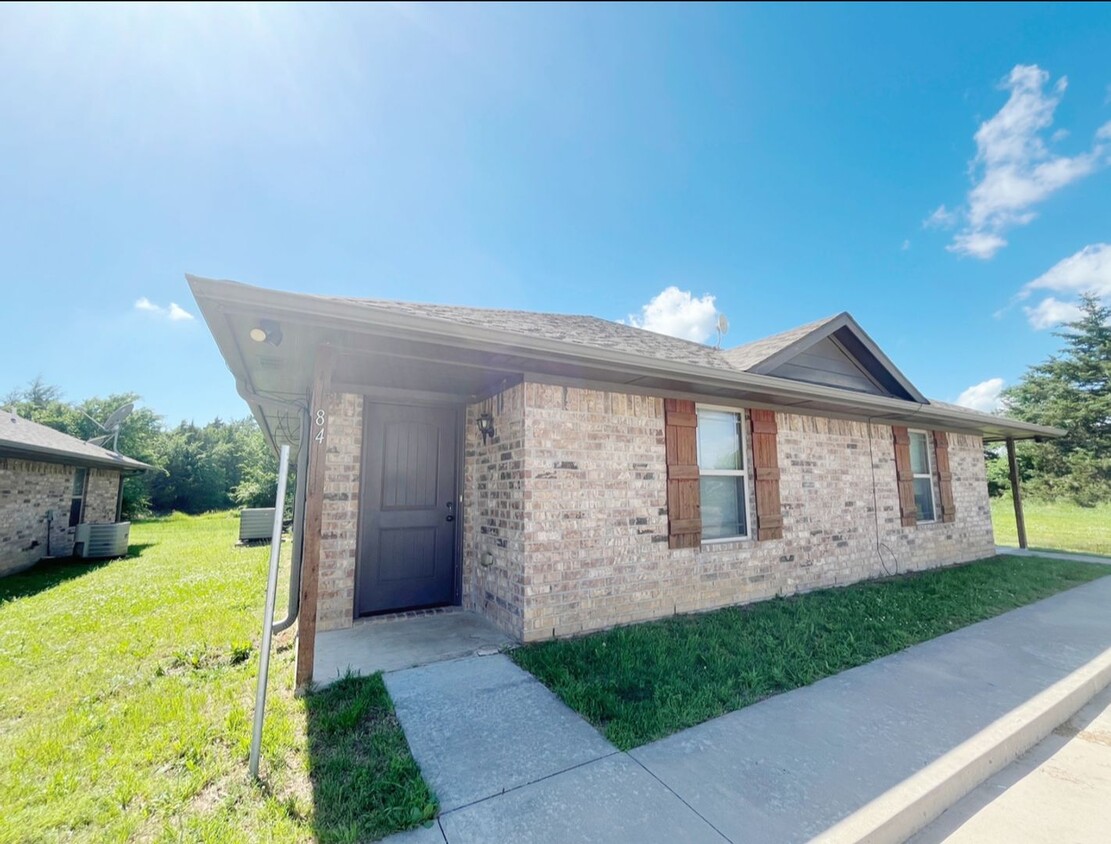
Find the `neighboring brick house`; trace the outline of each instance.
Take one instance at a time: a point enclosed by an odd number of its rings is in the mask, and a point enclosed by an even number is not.
[[[123,476],[148,469],[147,465],[25,419],[7,410],[0,410],[0,576],[27,568],[45,557],[67,557],[73,553],[76,525],[84,523],[108,523],[119,521]]]
[[[888,573],[960,563],[995,553],[983,456],[984,442],[1059,436],[1062,432],[925,399],[847,313],[739,347],[721,350],[594,318],[293,294],[189,277],[193,292],[236,382],[273,445],[290,440],[300,457],[294,567],[302,572],[298,683],[310,677],[315,632],[349,626],[361,616],[453,604],[480,612],[517,640],[531,641],[847,583]]]

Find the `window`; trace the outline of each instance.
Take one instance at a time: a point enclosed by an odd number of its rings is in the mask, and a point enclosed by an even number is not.
[[[703,542],[748,538],[747,503],[748,499],[745,457],[744,413],[729,410],[697,407],[697,446],[699,474],[702,538]]]
[[[70,528],[81,523],[88,469],[80,467],[75,469],[73,483],[69,523]]]
[[[930,450],[930,437],[925,431],[909,431],[910,452],[917,522],[935,522],[935,507]]]

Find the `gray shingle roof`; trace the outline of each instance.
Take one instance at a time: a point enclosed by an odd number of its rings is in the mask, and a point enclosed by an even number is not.
[[[658,359],[728,369],[732,367],[719,350],[700,344],[592,316],[553,314],[521,311],[399,302],[386,300],[343,298],[334,300],[361,307],[426,318],[430,318],[596,348],[624,351]]]
[[[425,318],[430,318],[596,348],[619,350],[667,361],[675,361],[735,371],[748,371],[772,355],[835,319],[835,315],[730,349],[720,349],[592,316],[559,314],[356,298],[324,297],[355,306]]]
[[[722,355],[734,368],[744,371],[750,370],[768,358],[834,320],[839,315],[834,315],[755,341],[722,351]]]
[[[0,410],[0,456],[14,455],[28,460],[38,456],[51,462],[61,461],[78,465],[105,467],[131,471],[149,469],[148,465],[70,436],[54,429],[23,418],[7,410]]]

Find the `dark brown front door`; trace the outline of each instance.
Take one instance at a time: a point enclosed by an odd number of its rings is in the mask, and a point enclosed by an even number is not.
[[[453,601],[455,578],[455,531],[457,526],[456,457],[457,410],[453,408],[367,403],[364,410],[362,485],[362,510],[360,524],[357,611],[358,615],[448,604]]]

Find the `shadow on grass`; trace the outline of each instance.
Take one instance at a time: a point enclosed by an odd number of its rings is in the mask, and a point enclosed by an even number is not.
[[[0,604],[13,600],[31,596],[48,590],[64,582],[81,577],[120,559],[139,558],[146,549],[152,547],[152,543],[130,544],[125,558],[103,559],[85,559],[73,557],[41,561],[27,570],[0,578]]]
[[[67,558],[41,562],[29,569],[0,579],[0,603],[34,595],[52,588],[62,583],[85,575],[113,561],[110,560],[87,560],[76,558]]]
[[[314,801],[314,833],[320,843],[373,840],[417,826],[436,817],[437,801],[428,788],[412,755],[380,674],[367,677],[348,676],[323,689],[310,693],[305,700],[308,725],[309,769]]]

